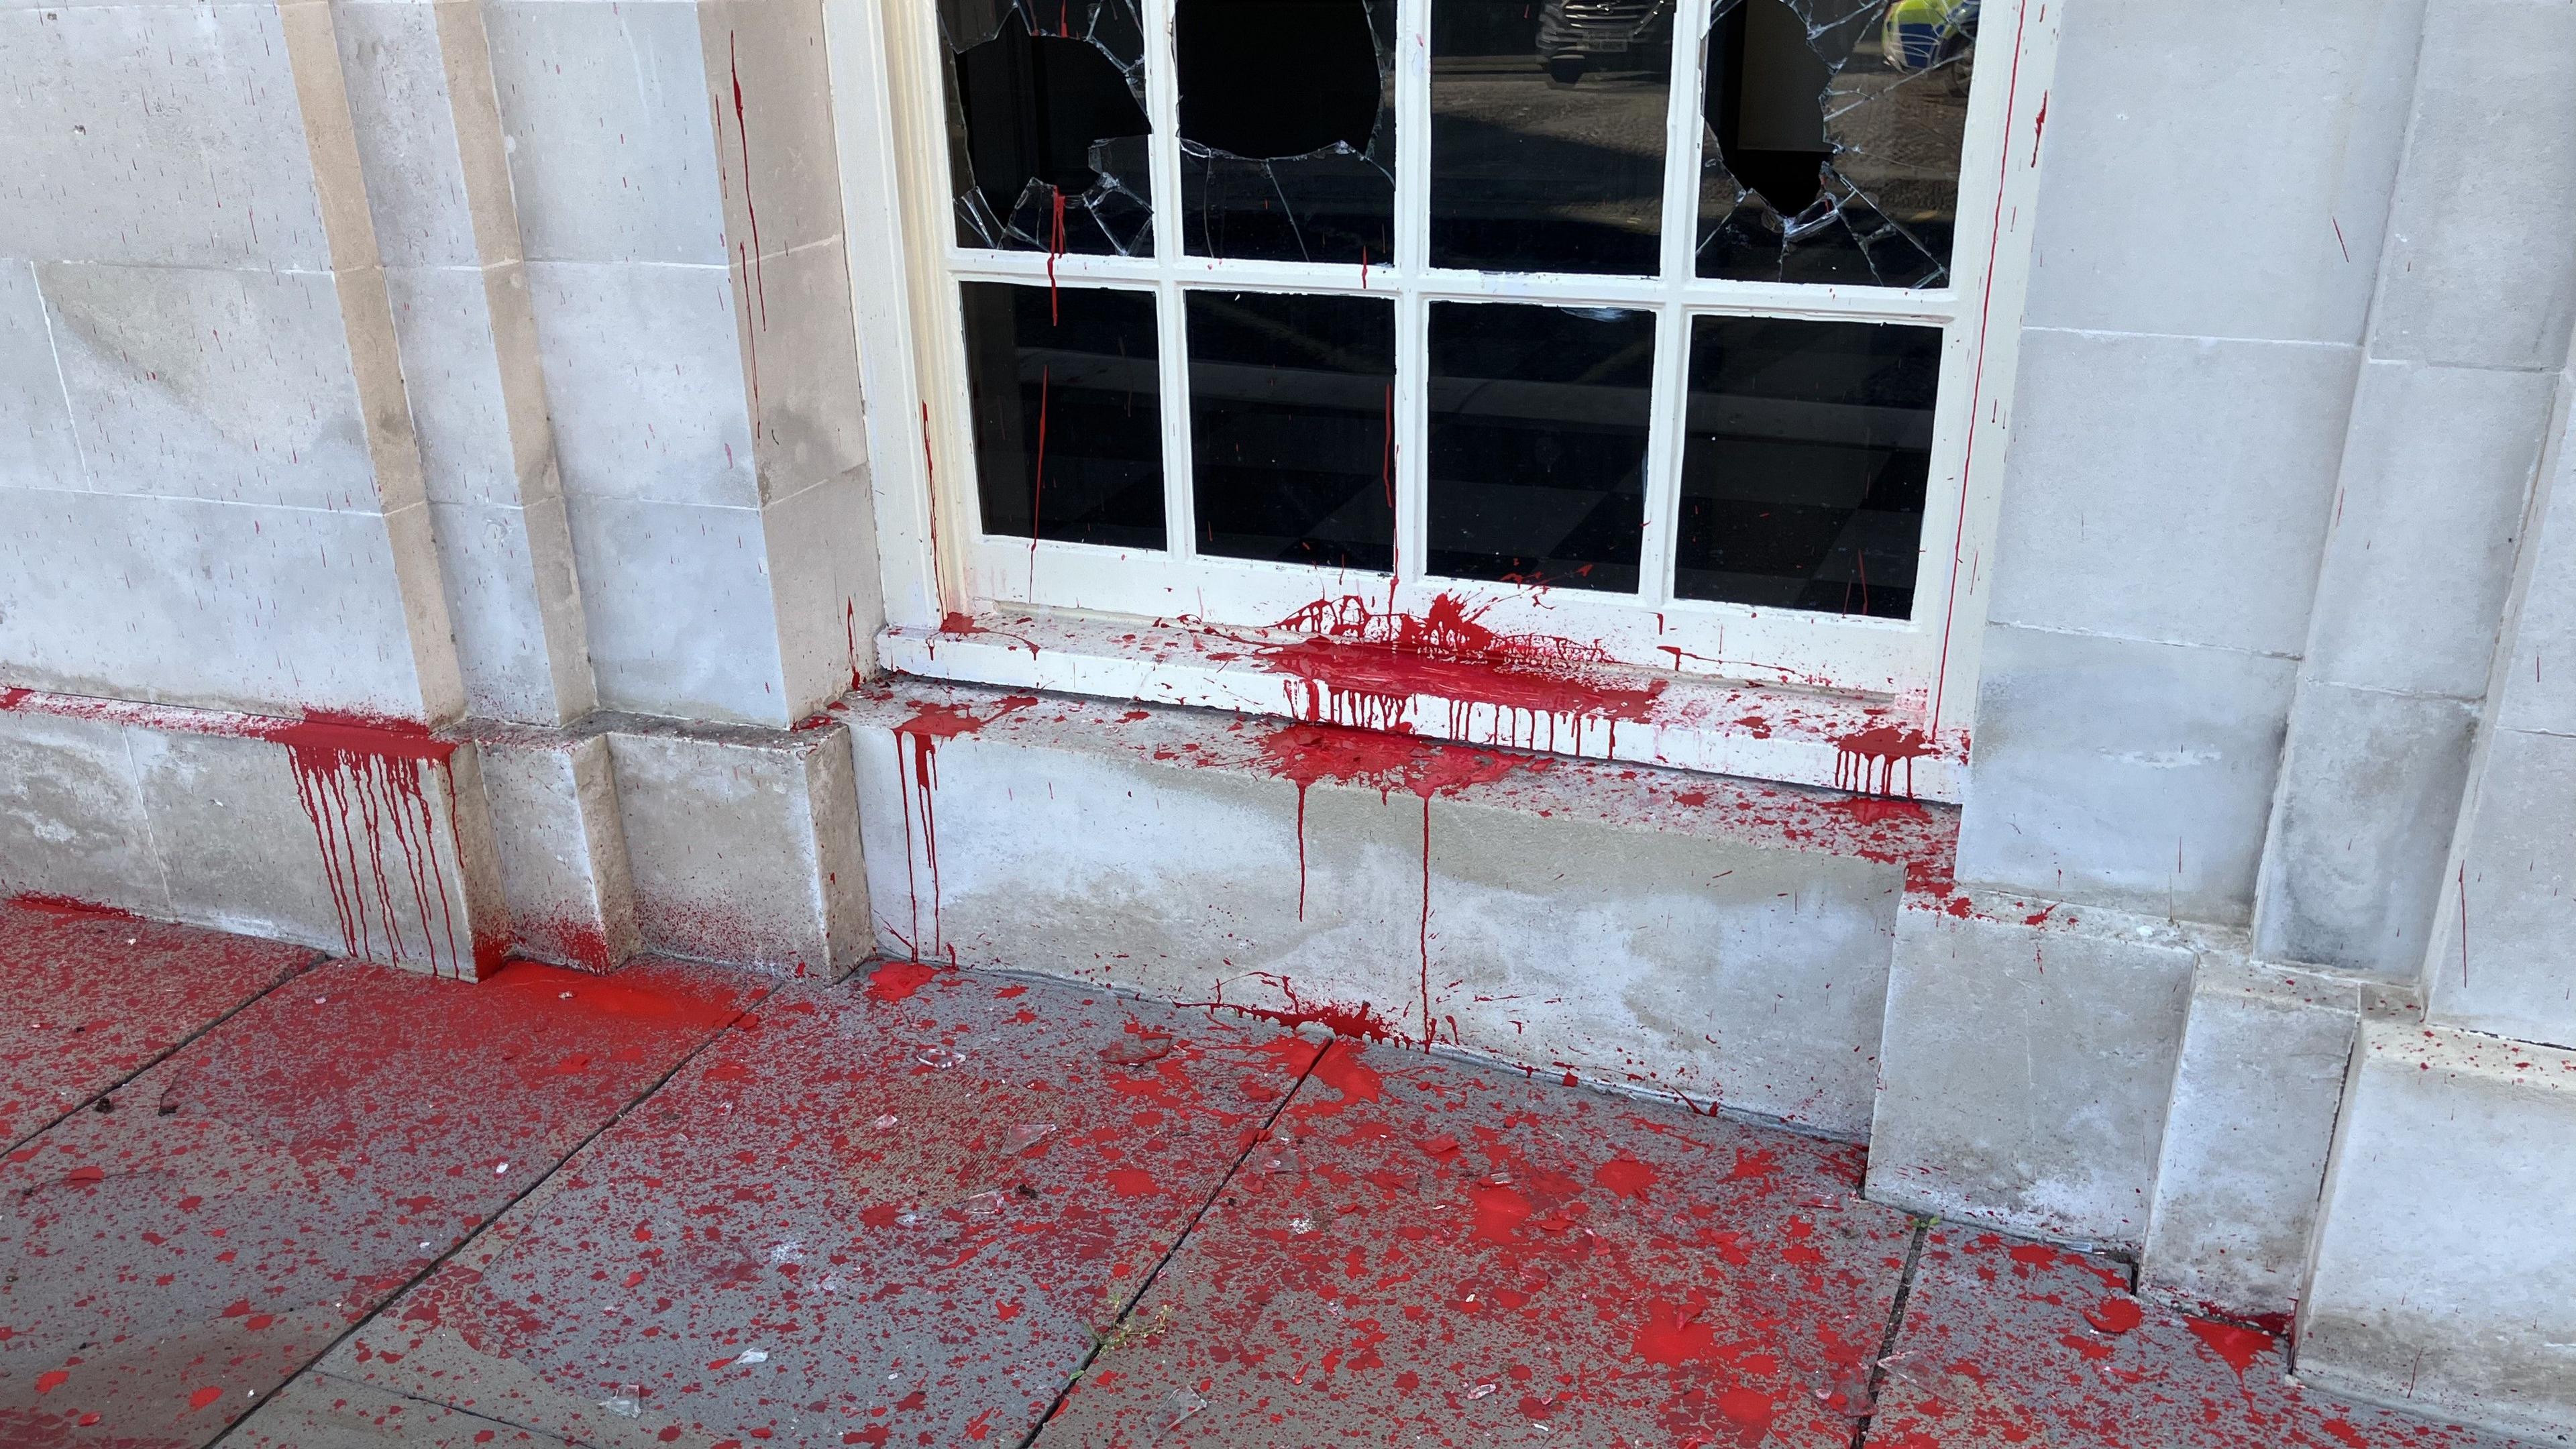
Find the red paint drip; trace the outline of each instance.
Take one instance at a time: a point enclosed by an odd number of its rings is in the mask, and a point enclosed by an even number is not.
[[[1055,261],[1066,253],[1065,198],[1061,188],[1052,188],[1052,228],[1046,256],[1046,270],[1048,281],[1051,325],[1060,324]]]
[[[766,329],[765,284],[762,279],[762,251],[759,238],[757,216],[753,193],[748,148],[746,108],[736,62],[736,45],[733,33],[728,31],[728,64],[733,107],[736,116],[738,141],[743,169],[746,215],[751,233],[750,270],[758,301],[759,327]]]
[[[2256,1359],[2272,1350],[2275,1341],[2271,1335],[2253,1329],[2186,1315],[2185,1321],[2190,1330],[2213,1352],[2230,1365],[2241,1378]]]
[[[1602,646],[1552,636],[1505,634],[1480,622],[1485,608],[1471,608],[1453,595],[1441,594],[1421,616],[1382,610],[1357,594],[1315,602],[1274,626],[1313,637],[1260,649],[1255,657],[1271,672],[1288,675],[1290,712],[1305,720],[1381,730],[1409,729],[1416,695],[1449,700],[1448,736],[1465,736],[1475,708],[1495,710],[1497,731],[1517,747],[1556,749],[1561,726],[1578,746],[1585,723],[1647,719],[1665,684],[1661,679],[1635,685],[1610,672],[1616,661]]]
[[[1029,575],[1028,591],[1030,600],[1035,600],[1034,573],[1038,545],[1042,530],[1042,510],[1044,467],[1047,441],[1051,374],[1051,365],[1044,365],[1041,377],[1041,408],[1037,431],[1032,489],[1032,512],[1028,567]]]
[[[1895,767],[1901,762],[1905,765],[1905,797],[1913,797],[1912,760],[1932,753],[1932,746],[1923,731],[1879,725],[1838,738],[1835,787],[1880,796],[1893,796]]]
[[[300,803],[313,826],[347,955],[401,965],[410,951],[433,971],[471,976],[487,954],[477,942],[472,967],[458,946],[453,911],[435,853],[437,827],[422,781],[423,765],[446,766],[457,747],[414,723],[310,713],[301,721],[262,729],[258,736],[287,747]],[[406,940],[398,914],[398,896],[407,894],[422,936],[416,946]],[[375,954],[379,931],[385,954]],[[498,957],[499,941],[488,954]]]
[[[907,844],[906,861],[912,935],[904,942],[919,957],[936,957],[944,945],[940,925],[940,888],[935,816],[936,752],[938,742],[970,734],[1009,713],[1038,703],[1032,695],[1004,697],[990,716],[978,717],[962,707],[941,703],[923,704],[911,718],[892,728],[898,752],[898,785],[905,817]],[[915,821],[920,827],[920,853],[932,883],[933,927],[926,943],[920,933],[918,887],[913,865]],[[909,770],[901,756],[909,752]]]

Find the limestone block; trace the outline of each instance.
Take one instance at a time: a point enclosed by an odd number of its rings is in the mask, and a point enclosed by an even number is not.
[[[669,717],[785,725],[807,713],[782,691],[777,606],[767,559],[763,510],[575,497],[567,501],[593,670],[604,707]]]
[[[873,532],[872,499],[864,466],[769,504],[761,513],[774,592],[785,696],[792,716],[812,712],[875,672],[874,637],[884,618]]]
[[[2145,1238],[2166,1110],[2187,1015],[2196,941],[2168,923],[2089,907],[1977,892],[1970,914],[1908,909],[1898,919],[1867,1182],[1868,1196],[1903,1208],[2054,1237],[2134,1248]]]
[[[721,267],[729,258],[699,6],[678,0],[495,0],[483,8],[500,111],[507,136],[525,254],[533,261],[652,262]]]
[[[206,501],[0,488],[0,652],[16,684],[80,694],[285,713],[308,708],[418,720],[427,708],[421,674],[402,644],[417,637],[397,571],[394,521],[366,512],[260,507]]]
[[[2027,317],[2038,326],[2199,336],[2352,343],[2362,336],[2412,82],[2424,0],[2298,0],[2268,7],[2190,0],[2159,10],[2084,5],[2066,13],[2051,88]],[[2227,220],[2213,226],[2202,207],[2173,205],[2174,197],[2200,197],[2226,209]],[[2262,197],[2262,205],[2237,209],[2220,198]]]
[[[531,261],[528,272],[563,488],[576,497],[751,507],[760,501],[746,367],[731,275],[724,265],[648,265]],[[538,9],[588,10],[591,0],[544,0]]]
[[[2562,380],[2554,413],[2545,428],[2544,473],[2538,483],[2526,551],[2530,561],[2510,639],[2510,662],[2502,674],[2500,698],[2494,702],[2495,719],[2502,727],[2576,735],[2576,681],[2567,670],[2552,668],[2553,656],[2564,662],[2563,641],[2576,636],[2576,386]]]
[[[1998,537],[1993,621],[2296,656],[2305,645],[2316,566],[2331,511],[2337,460],[2359,354],[2354,347],[2032,330],[2023,335],[2013,444]]]
[[[561,965],[604,971],[623,963],[641,944],[635,917],[633,881],[619,811],[609,746],[605,736],[490,729],[478,737],[484,787],[493,822],[501,881],[510,912],[514,949],[520,954]]]
[[[2157,914],[2229,924],[2248,921],[2295,669],[2294,661],[2227,650],[2180,647],[1994,625],[1986,636],[1973,771],[1962,821],[1959,879]]]
[[[272,5],[105,4],[0,7],[0,133],[10,140],[8,175],[0,184],[0,257],[148,266],[312,271],[330,266],[331,252],[312,168],[282,10]]]
[[[2311,681],[2298,690],[2281,767],[2284,779],[2266,841],[2255,934],[2265,957],[2326,964],[2411,980],[2421,969],[2467,777],[2477,712],[2476,705],[2442,697],[2396,694]]]
[[[2360,373],[2318,589],[2314,628],[2307,653],[2310,676],[2341,684],[2476,699],[2484,693],[2541,442],[2557,379],[2547,374],[2372,361]]]
[[[2576,1044],[2576,961],[2567,947],[2576,926],[2576,855],[2567,848],[2568,821],[2576,814],[2576,738],[2499,729],[2490,736],[2458,866],[2441,899],[2428,968],[2429,1004],[2435,1021],[2523,1040]]]
[[[0,477],[25,488],[78,489],[87,487],[87,475],[54,351],[51,329],[33,265],[17,261],[0,262]]]
[[[441,39],[441,14],[453,8],[471,15],[472,5],[401,0],[334,0],[331,6],[358,148],[367,178],[367,198],[383,262],[388,268],[469,267],[482,262],[464,168],[468,159],[460,149],[449,63]]]
[[[653,949],[837,978],[870,950],[868,899],[847,733],[839,725],[793,732],[681,728],[630,717],[609,721],[609,742],[643,942]]]
[[[2546,1439],[2576,1435],[2576,1302],[2565,1286],[2576,1279],[2576,1053],[2393,1020],[2366,1022],[2336,1139],[2300,1322],[2297,1365],[2301,1378],[2338,1392]]]
[[[865,463],[866,448],[847,257],[835,238],[735,267],[744,365],[757,384],[752,399],[761,498],[772,501]]]
[[[2576,233],[2576,13],[2559,0],[2428,0],[2409,143],[2389,217],[2389,253],[2372,326],[2373,355],[2458,365],[2547,370],[2562,363],[2576,318],[2576,269],[2562,240]]]
[[[843,221],[832,97],[823,42],[823,8],[818,0],[707,0],[698,6],[708,85],[707,108],[714,121],[715,160],[722,176],[725,229],[737,261],[747,254],[774,255],[839,237]]]
[[[2143,1284],[2158,1293],[2241,1318],[2284,1318],[2293,1310],[2304,1279],[2307,1250],[2363,1001],[2359,984],[2325,975],[2250,963],[2230,953],[2208,952],[2200,956],[2167,1114],[2141,1271]]]
[[[109,722],[58,717],[12,709],[0,711],[0,896],[29,892],[121,907],[157,917],[169,914],[169,902],[153,837],[136,784],[123,726]]]

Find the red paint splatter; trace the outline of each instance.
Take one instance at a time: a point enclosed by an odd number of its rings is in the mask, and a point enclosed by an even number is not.
[[[2124,1334],[2138,1327],[2144,1320],[2143,1310],[2136,1300],[2124,1297],[2111,1297],[2083,1314],[2088,1323],[2101,1332],[2113,1335]]]
[[[1135,1168],[1115,1168],[1105,1174],[1105,1181],[1115,1194],[1122,1197],[1151,1196],[1159,1190],[1157,1182],[1149,1170]]]
[[[1714,1326],[1696,1321],[1707,1306],[1703,1303],[1674,1305],[1659,1301],[1648,1301],[1646,1323],[1639,1328],[1632,1342],[1633,1351],[1650,1363],[1673,1368],[1697,1360],[1708,1360],[1717,1356]]]
[[[1448,700],[1450,737],[1465,736],[1472,710],[1488,707],[1497,713],[1497,733],[1531,748],[1556,749],[1561,728],[1577,746],[1585,724],[1646,720],[1666,684],[1661,678],[1632,683],[1602,646],[1547,635],[1502,633],[1480,622],[1489,605],[1472,608],[1454,596],[1442,593],[1421,616],[1380,610],[1357,594],[1311,604],[1274,626],[1313,637],[1259,649],[1255,656],[1269,671],[1287,676],[1290,712],[1303,720],[1374,729],[1408,728],[1417,695]]]
[[[870,999],[883,1002],[896,1002],[908,999],[938,974],[937,966],[918,962],[890,961],[878,967],[869,977],[864,994]]]
[[[220,1387],[208,1386],[199,1388],[192,1393],[188,1401],[191,1412],[201,1410],[214,1403],[222,1397],[223,1391]]]
[[[1644,1200],[1647,1191],[1658,1181],[1658,1174],[1652,1166],[1629,1156],[1621,1156],[1604,1163],[1594,1172],[1593,1183],[1623,1197]]]
[[[47,1394],[68,1380],[69,1375],[67,1370],[54,1370],[40,1374],[35,1381],[34,1390],[39,1395]]]
[[[1932,753],[1932,745],[1923,731],[1892,726],[1876,726],[1837,738],[1836,787],[1880,796],[1893,796],[1895,770],[1900,761],[1905,767],[1905,797],[1913,797],[1912,760]]]
[[[287,748],[300,802],[314,830],[347,954],[400,966],[410,951],[434,973],[472,976],[497,963],[505,942],[499,937],[471,942],[472,963],[458,946],[454,913],[435,851],[439,829],[423,784],[423,768],[447,768],[457,746],[412,723],[309,712],[301,721],[261,728],[258,735]],[[406,939],[399,916],[398,894],[407,894],[422,936],[416,947]],[[445,782],[453,805],[453,775]],[[380,931],[384,953],[375,952]]]
[[[1313,1077],[1339,1094],[1340,1101],[1332,1105],[1334,1110],[1361,1101],[1381,1100],[1383,1078],[1361,1060],[1360,1049],[1348,1043],[1337,1041],[1327,1048],[1314,1066]]]
[[[1474,1233],[1477,1238],[1500,1244],[1513,1244],[1518,1227],[1535,1213],[1534,1206],[1526,1195],[1508,1184],[1482,1183],[1471,1186],[1469,1193],[1474,1219]]]
[[[1011,696],[1001,699],[991,715],[979,717],[962,707],[941,703],[923,704],[911,718],[892,728],[898,755],[897,781],[905,815],[907,847],[907,882],[910,899],[912,934],[905,943],[919,957],[936,957],[944,943],[939,918],[940,887],[935,815],[936,751],[939,742],[970,734],[1009,713],[1038,704],[1034,696]],[[916,820],[920,831],[919,851],[932,883],[933,927],[927,942],[920,936],[918,886],[913,867]]]
[[[2240,1377],[2248,1370],[2256,1359],[2272,1350],[2275,1341],[2271,1335],[2253,1329],[2187,1315],[2185,1321],[2190,1330],[2213,1352],[2230,1365]]]
[[[2030,164],[2033,168],[2037,165],[2041,141],[2046,123],[2049,97],[2047,93],[2043,93],[2034,118],[2033,145]]]

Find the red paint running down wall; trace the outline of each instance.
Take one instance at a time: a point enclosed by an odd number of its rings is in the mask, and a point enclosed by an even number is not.
[[[979,717],[963,707],[942,703],[926,703],[892,731],[898,753],[897,778],[906,827],[906,863],[911,932],[902,942],[918,959],[934,959],[945,949],[939,921],[940,895],[935,803],[937,749],[939,742],[970,734],[1009,713],[1038,704],[1034,696],[1010,696],[999,701],[992,714]],[[932,928],[926,940],[922,934],[919,919],[918,880],[914,871],[916,821],[919,833],[919,853],[932,885]]]
[[[313,828],[347,955],[394,965],[418,962],[434,973],[472,977],[499,961],[501,941],[458,941],[458,903],[451,900],[435,847],[441,833],[423,782],[424,769],[435,769],[445,783],[453,818],[453,779],[447,768],[457,747],[415,723],[309,712],[303,720],[260,729],[257,736],[287,747],[299,800]],[[403,929],[402,914],[407,903],[417,925],[417,938]]]
[[[1419,1043],[1427,1048],[1437,1037],[1430,983],[1427,935],[1430,917],[1430,801],[1435,794],[1454,794],[1470,786],[1496,781],[1517,770],[1547,768],[1547,760],[1440,744],[1404,734],[1317,724],[1290,724],[1264,737],[1260,749],[1273,774],[1296,784],[1299,876],[1299,919],[1303,920],[1307,890],[1305,824],[1308,790],[1320,780],[1377,788],[1383,800],[1403,788],[1421,799],[1420,1028]],[[1354,1009],[1373,1016],[1370,1008]]]
[[[1663,680],[1630,681],[1603,647],[1554,636],[1502,633],[1480,622],[1489,606],[1473,608],[1444,593],[1420,616],[1380,609],[1358,594],[1315,602],[1274,626],[1312,637],[1260,649],[1255,656],[1267,670],[1287,676],[1290,713],[1310,722],[1383,730],[1409,728],[1416,695],[1449,700],[1449,736],[1465,736],[1472,712],[1481,706],[1497,711],[1497,733],[1535,749],[1557,748],[1560,728],[1575,745],[1586,722],[1602,722],[1614,737],[1618,722],[1647,720],[1664,688]],[[1500,729],[1503,715],[1512,717],[1512,729]]]
[[[1932,743],[1921,730],[1879,725],[1837,738],[1836,788],[1882,796],[1893,796],[1896,767],[1902,762],[1905,774],[1904,797],[1913,798],[1912,760],[1934,753]]]

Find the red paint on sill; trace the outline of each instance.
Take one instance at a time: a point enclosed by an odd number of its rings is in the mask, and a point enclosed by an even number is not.
[[[1922,731],[1891,726],[1876,726],[1837,738],[1836,788],[1883,796],[1893,796],[1896,765],[1905,765],[1905,797],[1913,797],[1912,760],[1934,753],[1932,743]]]

